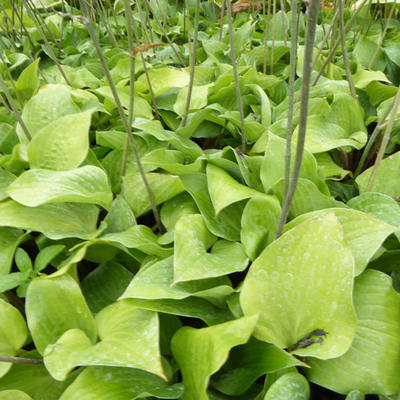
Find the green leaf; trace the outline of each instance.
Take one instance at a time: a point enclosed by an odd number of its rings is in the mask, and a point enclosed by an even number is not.
[[[364,394],[357,390],[353,391],[352,391],[347,395],[345,400],[365,400],[365,398]]]
[[[2,293],[8,290],[14,289],[15,288],[26,283],[30,277],[31,275],[31,271],[27,270],[29,271],[10,273],[1,277],[0,284],[0,293]]]
[[[177,300],[173,299],[167,299],[153,300],[130,298],[129,301],[138,307],[163,313],[189,317],[201,319],[202,320],[209,325],[212,325],[224,322],[233,318],[233,316],[230,311],[216,307],[208,301],[198,298],[189,298]]]
[[[0,325],[3,329],[0,329],[0,354],[4,356],[15,356],[18,350],[24,345],[28,335],[26,324],[24,319],[18,310],[8,303],[1,299],[0,300]],[[10,368],[12,364],[0,362],[0,377],[6,374]]]
[[[205,107],[207,104],[207,98],[208,92],[210,85],[204,85],[202,86],[194,86],[193,89],[191,98],[190,103],[189,111],[194,110],[198,110]],[[173,108],[176,113],[180,116],[184,115],[186,105],[186,101],[188,94],[188,88],[186,87],[180,90]]]
[[[18,248],[15,254],[15,263],[20,272],[32,271],[33,267],[32,262],[28,254],[24,249],[20,248]]]
[[[400,196],[400,185],[398,184],[400,177],[400,151],[394,154],[389,156],[382,161],[378,169],[372,186],[369,191],[382,193],[389,196],[398,197]],[[370,176],[374,167],[370,167],[356,178],[356,183],[358,184],[361,194],[365,192],[369,181]]]
[[[14,255],[15,250],[23,238],[23,232],[19,229],[3,227],[0,227],[0,276],[4,274],[8,274],[10,270]]]
[[[42,169],[32,169],[25,172],[21,175],[7,188],[7,192],[11,198],[24,205],[31,207],[35,207],[44,204],[59,202],[67,202],[88,203],[97,204],[107,209],[111,208],[112,194],[108,182],[107,176],[103,170],[97,167],[88,165],[80,168],[68,171],[53,171]]]
[[[36,274],[38,273],[47,267],[53,259],[65,249],[65,245],[52,245],[44,248],[40,250],[39,254],[36,257],[34,263],[34,271]]]
[[[208,192],[207,181],[205,174],[190,174],[180,177],[187,191],[191,195],[204,218],[204,221],[208,228],[213,234],[228,240],[239,240],[240,224],[241,213],[238,208],[230,208],[235,206],[235,204],[224,210],[223,209],[217,217]]]
[[[147,254],[157,256],[162,258],[171,255],[173,249],[164,248],[157,243],[158,238],[148,226],[142,225],[135,225],[123,232],[105,234],[98,239],[108,242],[116,242],[128,248],[135,248]]]
[[[242,185],[233,178],[224,170],[212,164],[207,164],[207,172],[208,190],[217,216],[224,208],[232,204],[256,195],[261,195],[263,194],[244,185]]]
[[[209,232],[201,215],[197,214],[182,216],[176,225],[175,234],[174,257],[174,283],[199,279],[202,279],[225,275],[230,273],[242,271],[247,268],[248,260],[240,243],[223,240],[216,241],[217,238]],[[213,245],[210,254],[206,251]]]
[[[390,82],[382,71],[373,71],[367,70],[361,67],[359,67],[357,71],[353,76],[354,84],[356,88],[363,89],[367,86],[372,82],[380,81],[389,83]]]
[[[80,113],[63,116],[50,123],[38,131],[29,144],[28,149],[28,157],[31,168],[42,168],[60,171],[68,170],[76,168],[85,160],[89,149],[89,140],[88,135],[90,126],[92,110]]]
[[[173,231],[177,222],[181,216],[186,215],[193,214],[197,214],[199,211],[195,203],[188,193],[184,192],[164,203],[161,208],[160,213],[160,217],[163,224],[168,231]]]
[[[321,193],[313,182],[307,179],[299,178],[297,188],[291,206],[289,214],[289,218],[294,218],[296,217],[312,211],[336,207],[345,207],[344,203],[337,201],[332,197]],[[273,186],[273,191],[282,203],[283,202],[284,190],[284,180],[281,180]]]
[[[213,279],[205,279],[174,284],[174,274],[173,257],[170,257],[142,268],[135,276],[121,297],[122,298],[163,299],[183,299],[190,296],[194,296],[211,300],[212,297],[222,297],[224,301],[233,291],[228,278],[224,277]]]
[[[285,152],[286,142],[284,139],[272,134],[269,134],[264,158],[261,167],[260,176],[265,191],[267,192],[278,182],[285,177]],[[314,183],[323,194],[328,195],[329,193],[326,184],[319,174],[317,168],[317,162],[312,154],[305,150],[302,165],[300,171],[300,178],[307,179]],[[292,146],[291,168],[293,168],[293,164],[296,150],[296,146]]]
[[[90,309],[95,313],[99,312],[105,307],[117,301],[132,280],[133,276],[132,272],[131,272],[120,264],[114,261],[110,261],[100,265],[92,271],[83,279],[81,284],[83,293]]]
[[[126,201],[123,196],[117,195],[112,203],[111,209],[107,215],[104,220],[107,224],[107,229],[106,227],[105,233],[113,233],[125,231],[127,230],[136,224],[136,220],[133,212]]]
[[[340,393],[346,394],[353,390],[358,390],[363,393],[388,395],[398,392],[400,388],[400,359],[398,355],[400,351],[400,294],[393,289],[391,278],[384,273],[370,269],[365,271],[355,282],[354,297],[354,303],[357,315],[357,326],[356,335],[350,349],[339,358],[323,361],[308,358],[307,362],[311,367],[307,374],[312,382]]]
[[[284,400],[288,399],[295,400],[309,400],[310,396],[310,390],[309,385],[305,377],[300,374],[295,372],[291,372],[286,374],[282,376],[276,381],[272,384],[263,400]]]
[[[96,319],[100,341],[94,345],[83,331],[79,329],[71,329],[64,333],[55,344],[47,346],[44,355],[44,360],[46,367],[52,376],[58,380],[63,380],[72,369],[79,365],[92,366],[96,365],[111,366],[121,366],[140,369],[165,377],[161,364],[159,349],[159,324],[157,315],[154,311],[141,310],[127,300],[110,305],[97,314]]]
[[[0,203],[0,226],[13,226],[19,228],[40,232],[50,238],[55,240],[69,237],[90,238],[96,235],[96,225],[99,209],[93,205],[84,204],[62,203],[44,205],[32,208],[20,204],[12,200],[8,200]]]
[[[245,317],[207,328],[200,329],[196,329],[189,327],[183,327],[173,337],[171,344],[172,351],[180,367],[185,387],[184,393],[182,397],[183,400],[209,400],[206,392],[210,375],[218,371],[228,357],[229,352],[232,347],[245,343],[249,340],[257,320],[257,316],[251,317]]]
[[[281,208],[279,202],[275,197],[266,195],[267,196],[257,196],[250,199],[244,209],[241,222],[242,227],[241,234],[241,241],[249,258],[252,260],[256,259],[263,249],[275,239],[275,235],[281,212]]]
[[[149,119],[153,119],[153,116],[151,107],[147,101],[141,97],[137,96],[134,96],[134,109],[133,116],[136,117]],[[117,92],[121,103],[125,110],[129,110],[130,99],[129,88],[117,88]],[[94,90],[95,93],[99,94],[104,97],[116,107],[115,100],[110,87],[106,86]]]
[[[239,395],[245,393],[256,380],[263,375],[271,373],[294,366],[300,366],[304,364],[288,353],[271,344],[252,338],[246,344],[232,349],[228,360],[224,366],[225,372],[220,375],[216,381],[216,388],[223,393],[229,395]]]
[[[40,59],[37,59],[31,64],[19,75],[18,79],[15,84],[16,90],[24,100],[29,100],[37,91],[39,87],[40,81],[38,75],[38,70]]]
[[[0,391],[0,400],[32,400],[32,398],[30,396],[23,392],[18,390],[7,390],[3,391]]]
[[[352,302],[354,262],[350,249],[346,242],[338,220],[332,212],[327,212],[306,221],[286,233],[268,246],[252,264],[243,284],[240,297],[240,303],[245,315],[259,314],[259,319],[253,335],[258,339],[272,343],[282,348],[291,348],[316,329],[324,330],[327,334],[320,344],[314,344],[296,349],[292,352],[301,356],[308,355],[324,359],[337,357],[345,352],[350,346],[354,336],[356,325],[356,320]]]
[[[353,198],[346,204],[350,207],[366,213],[375,217],[393,226],[400,228],[400,205],[392,198],[383,194],[379,193],[368,192]],[[396,231],[395,234],[400,240],[400,232]]]
[[[53,277],[41,277],[33,280],[28,288],[26,299],[26,312],[29,328],[36,347],[42,355],[49,344],[53,344],[67,331],[74,328],[83,330],[93,343],[96,339],[96,326],[93,318],[80,290],[79,286],[73,278],[69,274]]]
[[[386,238],[392,233],[396,231],[396,227],[387,224],[365,213],[354,210],[341,208],[336,208],[329,210],[323,210],[311,213],[301,215],[289,223],[285,227],[285,232],[291,229],[301,222],[318,215],[320,216],[329,211],[335,214],[339,221],[343,230],[344,236],[353,254],[355,265],[355,276],[359,275],[366,267],[368,263],[380,247]]]
[[[179,69],[166,67],[164,68],[150,69],[148,73],[152,88],[155,97],[157,97],[171,89],[175,87],[184,87],[188,85],[189,81],[189,75],[186,71]],[[135,90],[139,92],[144,92],[148,90],[147,78],[145,74],[142,74],[135,83]]]
[[[78,113],[79,109],[72,101],[70,90],[67,86],[61,85],[54,85],[50,84],[42,87],[37,94],[28,101],[24,107],[22,114],[22,118],[32,137],[35,137],[38,132],[51,123],[64,116],[71,114]],[[28,142],[19,124],[17,130],[18,135],[22,143],[26,143]]]
[[[126,175],[123,180],[122,193],[128,203],[132,209],[136,218],[151,210],[151,206],[147,191],[139,173]],[[160,173],[146,173],[146,177],[153,194],[155,203],[157,205],[161,204],[184,191],[183,185],[179,177]]]
[[[133,400],[147,396],[153,396],[159,398],[168,398],[172,399],[179,398],[183,392],[181,384],[171,385],[155,375],[150,374],[143,371],[126,368],[106,367],[87,367],[80,375],[67,389],[60,398],[60,400],[90,400],[94,398],[101,400]]]
[[[26,393],[22,392],[19,390],[2,390],[0,393],[0,400],[32,400],[32,397],[27,395]]]
[[[252,84],[247,84],[246,86],[250,88],[254,93],[260,97],[261,103],[261,123],[265,126],[269,126],[271,123],[271,106],[270,101],[267,95],[263,89],[258,85]]]
[[[0,201],[1,201],[7,198],[9,196],[5,193],[5,189],[15,180],[16,176],[12,173],[6,170],[7,169],[0,168]]]

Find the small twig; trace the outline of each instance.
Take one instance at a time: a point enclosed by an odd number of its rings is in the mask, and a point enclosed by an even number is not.
[[[21,364],[38,365],[42,365],[44,364],[42,360],[29,359],[27,358],[16,357],[0,356],[0,362],[4,362],[16,364]]]

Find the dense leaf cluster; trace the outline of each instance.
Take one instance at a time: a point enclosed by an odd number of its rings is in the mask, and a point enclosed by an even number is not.
[[[304,155],[297,188],[282,237],[275,238],[285,192],[285,155],[288,118],[289,62],[296,62],[295,100],[300,98],[307,12],[300,12],[297,60],[289,60],[291,11],[276,2],[246,7],[234,17],[233,32],[244,118],[241,122],[233,71],[227,22],[216,1],[201,1],[197,53],[190,58],[196,0],[185,2],[146,0],[133,5],[135,52],[128,51],[127,24],[124,1],[104,2],[90,1],[90,21],[84,18],[78,1],[4,1],[0,8],[0,153],[0,400],[129,400],[138,398],[200,400],[364,399],[364,395],[396,400],[400,392],[400,205],[400,110],[394,109],[389,141],[383,161],[374,168],[381,135],[363,159],[363,152],[376,126],[383,132],[400,82],[400,39],[397,3],[364,6],[352,21],[356,8],[348,6],[343,16],[348,24],[346,42],[356,99],[346,79],[346,63],[340,46],[330,55],[337,30],[332,28],[333,39],[324,42],[336,9],[325,3],[320,12],[315,41],[315,63],[312,75]],[[110,84],[88,31],[88,22],[94,25],[112,80]],[[296,151],[300,102],[294,102],[292,162]],[[132,132],[126,132],[120,112],[132,117]],[[128,141],[131,133],[140,163]],[[244,121],[246,149],[241,148]],[[196,60],[192,81],[189,64]],[[187,102],[190,84],[194,88]],[[154,205],[161,223],[154,217]]]

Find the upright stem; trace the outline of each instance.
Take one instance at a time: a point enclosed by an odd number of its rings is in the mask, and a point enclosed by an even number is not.
[[[356,169],[354,173],[354,179],[359,175],[364,164],[368,156],[371,149],[374,144],[383,124],[385,123],[386,119],[389,115],[393,107],[393,102],[387,109],[382,117],[382,120],[378,123],[376,125],[369,139],[367,144],[364,149]]]
[[[199,22],[200,4],[200,0],[196,0],[195,20],[194,25],[193,40],[191,48],[190,67],[190,78],[187,95],[185,108],[182,123],[183,128],[186,124],[189,112],[192,93],[194,81],[195,68],[196,60],[196,56],[198,40],[198,28]],[[188,12],[189,14],[189,9]]]
[[[19,111],[16,106],[14,101],[2,76],[0,72],[0,87],[1,89],[4,93],[10,106],[22,129],[28,141],[30,141],[32,138],[23,120]]]
[[[293,129],[294,99],[294,86],[296,74],[297,49],[298,37],[298,4],[297,0],[292,0],[291,3],[292,16],[291,25],[291,38],[290,61],[289,91],[288,100],[288,117],[286,138],[285,161],[285,177],[284,198],[286,198],[288,194],[290,181],[291,159],[291,145]],[[276,233],[276,238],[281,235],[284,223]]]
[[[130,7],[129,0],[124,0],[124,4],[126,20],[127,24],[127,32],[128,42],[130,57],[130,98],[128,112],[128,125],[132,127],[134,104],[134,95],[135,73],[135,57],[132,55],[134,48],[132,33],[132,11]],[[127,160],[129,140],[128,136],[129,134],[127,133],[124,146],[122,158],[121,169],[121,182],[124,175],[125,175]]]
[[[310,84],[312,69],[312,60],[314,48],[315,36],[320,0],[310,0],[307,11],[308,16],[303,72],[299,124],[296,152],[292,177],[288,190],[283,203],[282,212],[277,230],[276,237],[280,236],[283,230],[283,226],[285,225],[290,208],[296,189],[300,173],[304,149],[306,132]]]
[[[384,28],[374,53],[368,65],[368,69],[372,69],[371,68],[377,56],[379,51],[381,48],[388,29],[390,20],[391,20],[392,16],[397,4],[398,3],[394,2],[393,5],[390,10],[389,15],[386,20]]]
[[[220,19],[220,27],[219,38],[220,42],[222,40],[223,30],[223,21],[226,5],[226,0],[222,0],[221,10]]]
[[[137,166],[147,192],[153,213],[156,222],[159,230],[162,234],[165,231],[162,225],[151,188],[146,177],[135,142],[132,136],[132,126],[129,124],[120,101],[116,87],[114,83],[103,52],[91,21],[89,17],[88,11],[85,0],[79,0],[80,5],[84,16],[84,20],[97,53],[101,64],[115,101],[120,117],[125,129],[133,152],[136,160]]]
[[[241,142],[242,152],[245,153],[246,151],[246,137],[244,117],[243,104],[242,100],[237,68],[237,64],[234,46],[234,38],[232,22],[232,11],[231,0],[227,0],[227,12],[229,32],[230,43],[232,63],[233,72],[235,83],[237,100],[239,109],[241,126]]]
[[[394,99],[393,107],[387,124],[385,130],[383,138],[374,166],[369,179],[366,189],[367,192],[371,190],[373,186],[376,175],[383,158],[386,148],[389,142],[393,126],[400,103],[400,87]]]
[[[272,17],[271,36],[271,44],[270,63],[270,74],[273,75],[274,67],[274,55],[275,39],[276,15],[276,0],[272,0],[272,8],[273,6],[272,13]]]
[[[340,36],[342,50],[343,60],[346,72],[347,79],[351,95],[357,101],[357,96],[352,76],[348,59],[347,49],[345,37],[344,17],[343,4],[344,0],[338,0],[339,6],[339,10],[340,16],[339,15]]]

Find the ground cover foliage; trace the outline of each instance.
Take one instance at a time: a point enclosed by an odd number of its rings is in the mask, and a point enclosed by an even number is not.
[[[400,34],[399,3],[374,1],[319,3],[239,1],[230,10],[230,1],[102,1],[4,0],[0,6],[0,400],[129,400],[138,398],[200,400],[369,399],[394,400],[400,398],[400,110]]]

